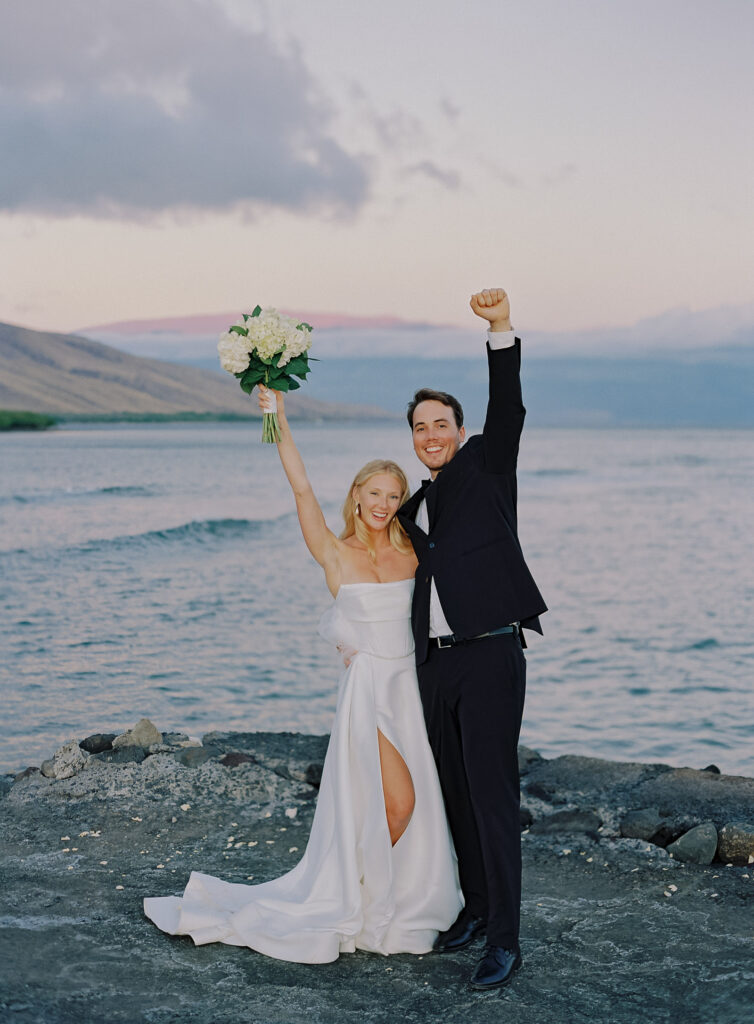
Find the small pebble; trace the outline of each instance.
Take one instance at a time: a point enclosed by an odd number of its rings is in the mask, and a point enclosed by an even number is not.
[[[157,869],[161,869],[165,867],[165,865],[161,863],[156,865]]]
[[[296,846],[289,848],[289,853],[297,852],[298,851],[298,847],[294,847]]]
[[[297,807],[285,808],[285,816],[290,819],[294,819],[297,815]]]
[[[669,890],[674,893],[678,891],[678,887],[673,884],[672,884],[668,886]]]
[[[136,816],[131,818],[131,821],[140,822],[143,820],[141,817]]]
[[[185,803],[180,805],[180,809],[183,811],[187,811],[190,809],[191,805],[187,803]]]
[[[61,841],[70,841],[70,836],[63,836],[62,838],[61,836]]]
[[[174,816],[172,817],[171,818],[171,823],[176,823],[178,819]]]
[[[258,846],[258,841],[250,841],[247,843],[248,847],[255,847],[257,844]]]
[[[100,861],[99,863],[104,866],[108,864],[108,861],[106,860],[102,860],[104,861]]]
[[[588,857],[586,860],[587,863],[592,863],[593,861],[593,857]]]
[[[125,886],[121,885],[116,885],[115,889],[118,890],[123,890]]]

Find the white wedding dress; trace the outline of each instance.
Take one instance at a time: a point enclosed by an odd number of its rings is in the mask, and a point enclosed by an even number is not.
[[[320,621],[320,633],[335,644],[342,643],[358,651],[340,679],[337,707],[309,841],[303,858],[288,874],[258,885],[231,883],[193,871],[182,897],[146,898],[144,913],[164,932],[191,936],[196,944],[219,942],[248,947],[277,959],[306,963],[327,963],[356,948],[385,954],[429,952],[437,932],[450,927],[462,905],[455,862],[439,782],[427,739],[415,672],[410,617],[413,582],[343,584],[331,610]],[[414,781],[415,807],[411,821],[396,845],[391,846],[384,804],[377,735],[378,728],[402,756]]]

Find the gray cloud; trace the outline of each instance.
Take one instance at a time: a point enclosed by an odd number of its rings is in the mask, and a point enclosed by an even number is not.
[[[455,171],[443,169],[433,162],[429,160],[423,160],[406,168],[406,173],[424,175],[441,184],[445,187],[452,190],[456,190],[460,187],[461,181],[460,175]]]
[[[366,197],[368,181],[365,161],[349,153],[328,131],[333,113],[295,51],[277,49],[265,35],[238,28],[212,0],[3,0],[0,34],[0,208],[65,214],[82,212],[107,216],[148,215],[170,209],[218,209],[244,204],[295,208],[324,207],[345,212],[358,208]]]

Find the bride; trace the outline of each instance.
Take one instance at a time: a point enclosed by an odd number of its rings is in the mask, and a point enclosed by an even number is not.
[[[290,431],[281,394],[260,387],[260,405],[265,412],[275,394],[281,437],[277,449],[295,497],[300,526],[309,551],[322,567],[335,603],[320,622],[320,632],[343,653],[346,668],[340,679],[336,711],[309,841],[302,860],[287,874],[256,886],[231,883],[193,871],[182,897],[145,898],[145,915],[168,934],[189,934],[197,945],[216,941],[250,948],[281,960],[322,964],[357,949],[383,953],[428,953],[438,932],[449,928],[461,908],[456,866],[435,766],[426,736],[414,665],[410,614],[416,558],[395,514],[410,492],[405,474],[393,461],[371,461],[356,475],[343,507],[345,528],[339,538],[328,529]]]

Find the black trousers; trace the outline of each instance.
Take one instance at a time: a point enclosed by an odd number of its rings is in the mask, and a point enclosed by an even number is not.
[[[487,941],[513,950],[518,947],[521,888],[521,857],[519,811],[520,799],[517,749],[525,696],[526,663],[519,639],[514,635],[503,635],[443,649],[431,646],[428,660],[418,667],[419,686],[431,748],[436,762],[458,859],[461,886],[469,912],[487,920]]]

